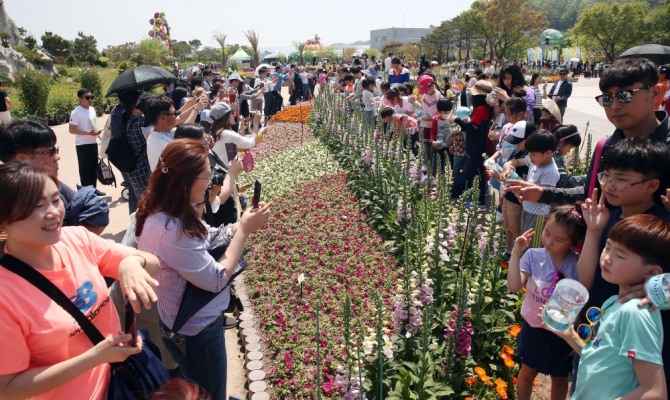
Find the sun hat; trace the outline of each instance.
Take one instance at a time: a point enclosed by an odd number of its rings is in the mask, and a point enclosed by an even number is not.
[[[484,80],[479,80],[475,82],[475,84],[470,87],[470,90],[473,96],[478,95],[487,95],[493,91],[493,86],[490,81]]]
[[[228,83],[229,82],[233,80],[243,81],[242,80],[242,79],[238,72],[234,71],[228,76],[227,81],[228,79]]]
[[[527,139],[530,135],[538,129],[536,125],[530,122],[525,121],[520,121],[514,124],[511,131],[504,139],[507,142],[511,144],[518,144],[522,142]]]
[[[470,116],[472,111],[469,107],[461,106],[457,108],[455,113],[458,118],[463,119]]]
[[[423,75],[421,76],[420,76],[417,83],[418,89],[418,93],[421,94],[425,94],[430,87],[434,84],[434,78],[429,75]]]
[[[562,123],[562,118],[559,107],[558,106],[556,102],[552,99],[542,99],[542,108],[545,109],[551,113],[558,122],[558,123]]]
[[[438,65],[438,62],[434,60],[429,64],[434,65]]]
[[[474,69],[468,69],[465,73],[465,75],[468,75],[470,77],[474,77],[475,71],[474,73]]]
[[[217,120],[222,118],[226,115],[231,112],[231,108],[228,104],[220,102],[221,103],[218,103],[212,107],[209,113],[209,117],[213,120]]]

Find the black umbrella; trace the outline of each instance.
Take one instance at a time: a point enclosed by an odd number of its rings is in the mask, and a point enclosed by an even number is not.
[[[145,91],[150,89],[159,84],[168,84],[177,79],[172,73],[160,67],[150,66],[142,66],[129,70],[120,74],[111,85],[105,97],[129,90],[134,90]]]
[[[661,65],[668,63],[670,63],[670,46],[666,46],[658,44],[645,44],[645,45],[633,47],[623,52],[620,56],[621,58],[628,57],[641,57],[649,59],[655,62],[656,64]]]

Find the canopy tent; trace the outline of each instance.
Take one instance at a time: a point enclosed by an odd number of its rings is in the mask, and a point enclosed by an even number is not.
[[[242,62],[247,62],[251,60],[251,56],[250,56],[241,48],[239,48],[236,52],[236,53],[232,55],[229,59],[230,60]]]
[[[267,62],[270,61],[278,60],[279,58],[279,54],[277,53],[270,53],[272,54],[268,54],[262,57],[262,60]]]

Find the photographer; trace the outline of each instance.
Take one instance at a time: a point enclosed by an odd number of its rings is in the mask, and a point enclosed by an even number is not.
[[[212,149],[226,166],[229,161],[225,146],[226,143],[234,143],[238,149],[250,149],[256,146],[258,135],[257,131],[252,131],[251,135],[244,136],[233,130],[233,126],[235,123],[234,113],[229,105],[225,103],[219,103],[212,107],[209,113],[209,118],[213,121],[211,127],[211,132],[215,142]],[[261,115],[255,112],[252,121],[254,127],[259,126]],[[243,124],[242,129],[246,129]]]

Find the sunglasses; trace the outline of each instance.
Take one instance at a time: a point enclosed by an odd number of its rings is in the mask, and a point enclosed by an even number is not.
[[[175,116],[176,117],[180,115],[180,110],[177,110],[173,113],[162,113],[161,115],[171,116]]]
[[[577,333],[582,341],[585,343],[589,342],[593,338],[597,336],[598,331],[601,320],[604,314],[604,310],[598,307],[590,307],[586,313],[586,317],[588,324],[580,324],[577,328]]]
[[[641,90],[645,90],[651,88],[651,86],[646,86],[641,88],[635,89],[622,90],[613,95],[609,94],[602,94],[595,97],[595,98],[599,105],[605,108],[610,107],[613,103],[614,97],[622,104],[627,104],[633,102],[633,97],[635,93]]]
[[[552,295],[558,282],[565,278],[565,276],[562,272],[558,271],[555,271],[554,273],[552,285],[547,291],[547,295],[550,296]]]
[[[30,150],[26,151],[20,151],[16,153],[42,155],[47,155],[52,158],[56,155],[59,154],[59,148],[56,146],[54,146],[49,148],[49,150],[45,151]]]
[[[94,96],[84,96],[84,99],[89,100],[93,100],[94,98]]]

